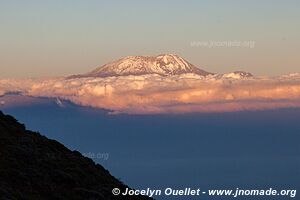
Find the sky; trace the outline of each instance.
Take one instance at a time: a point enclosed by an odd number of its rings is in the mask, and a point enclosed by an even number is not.
[[[0,78],[29,77],[62,76],[87,72],[108,62],[130,55],[155,55],[167,53],[178,54],[195,65],[210,72],[224,73],[236,70],[249,71],[256,75],[278,75],[299,72],[300,32],[299,20],[300,16],[300,1],[296,0],[277,1],[265,0],[240,1],[232,0],[223,1],[217,0],[195,0],[183,1],[175,0],[153,1],[131,0],[126,1],[74,0],[0,0]],[[232,46],[233,42],[239,46]]]

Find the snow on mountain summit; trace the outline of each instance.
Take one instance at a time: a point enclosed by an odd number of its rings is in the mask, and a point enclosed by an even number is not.
[[[254,76],[251,74],[252,73],[241,71],[235,71],[235,72],[224,74],[223,73],[222,78],[226,78],[237,79],[250,78]]]
[[[181,74],[192,73],[204,76],[211,74],[212,73],[207,72],[196,67],[181,57],[177,55],[171,54],[162,54],[164,55],[152,56],[130,56],[111,62],[100,67],[88,73],[81,75],[75,75],[70,78],[91,77],[101,77],[118,76],[139,75],[152,74],[156,74],[164,76],[177,75]]]

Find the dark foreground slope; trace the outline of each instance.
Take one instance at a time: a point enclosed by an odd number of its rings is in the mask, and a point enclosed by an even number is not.
[[[53,140],[50,140],[40,134],[26,130],[24,125],[18,123],[13,117],[5,115],[0,111],[0,199],[28,199],[32,200],[37,199],[66,199],[95,200],[102,199],[106,200],[113,199],[151,199],[147,197],[121,197],[112,195],[112,189],[117,187],[123,190],[127,187],[112,176],[103,167],[89,159],[84,157],[79,152],[73,152],[69,150],[61,144]]]

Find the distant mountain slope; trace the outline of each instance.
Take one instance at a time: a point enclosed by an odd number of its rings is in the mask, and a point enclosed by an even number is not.
[[[130,198],[112,195],[112,189],[116,187],[123,190],[127,187],[112,176],[103,167],[89,159],[84,157],[78,152],[69,150],[61,144],[53,140],[50,140],[38,133],[32,132],[25,129],[24,125],[18,123],[13,117],[4,115],[0,110],[0,191],[0,199],[13,199],[36,200],[40,199],[47,200],[61,199],[62,200],[93,200],[126,199],[151,199],[147,197],[138,196]]]
[[[133,75],[158,74],[163,76],[176,75],[188,73],[192,73],[204,76],[211,74],[213,74],[196,67],[184,59],[177,55],[169,54],[162,54],[164,55],[152,56],[130,56],[111,62],[100,67],[88,73],[80,75],[75,75],[68,78],[96,77],[122,76]]]

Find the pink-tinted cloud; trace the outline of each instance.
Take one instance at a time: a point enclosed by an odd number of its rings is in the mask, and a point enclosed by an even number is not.
[[[140,114],[165,113],[217,112],[225,112],[249,110],[258,110],[291,107],[300,107],[300,75],[298,74],[273,78],[258,78],[242,79],[222,78],[211,76],[206,78],[196,75],[191,74],[169,77],[163,77],[156,75],[132,76],[120,77],[65,79],[61,78],[44,80],[40,79],[34,80],[0,80],[0,93],[4,94],[13,91],[20,91],[25,95],[36,97],[50,97],[64,99],[80,105],[111,110],[115,114],[119,113]]]

